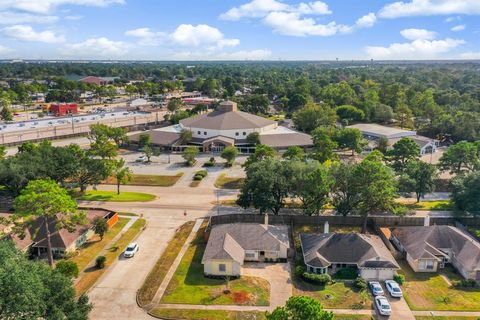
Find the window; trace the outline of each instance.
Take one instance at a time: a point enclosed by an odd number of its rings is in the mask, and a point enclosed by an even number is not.
[[[239,136],[239,132],[237,132],[236,131],[235,136]]]
[[[427,260],[425,264],[425,269],[429,270],[433,270],[434,266],[434,262],[431,260]]]
[[[243,136],[246,136],[246,132],[243,132]]]
[[[253,252],[246,252],[245,255],[245,257],[249,258],[253,258],[255,257],[255,253]]]
[[[205,130],[204,135],[207,135],[207,132]]]
[[[201,135],[201,131],[197,131],[197,134],[200,135]]]
[[[225,272],[226,270],[226,265],[224,264],[219,264],[218,268],[219,266],[219,269],[220,272]]]

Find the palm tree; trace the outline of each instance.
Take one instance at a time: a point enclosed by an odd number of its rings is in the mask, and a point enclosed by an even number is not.
[[[117,182],[117,194],[120,194],[120,186],[121,184],[125,184],[130,181],[131,181],[133,177],[131,169],[129,167],[125,167],[125,161],[126,160],[122,159],[116,163],[114,174]]]

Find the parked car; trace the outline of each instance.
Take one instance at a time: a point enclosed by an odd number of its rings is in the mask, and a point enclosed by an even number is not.
[[[139,248],[138,244],[136,243],[130,243],[127,247],[124,253],[124,257],[126,258],[130,258],[132,257],[138,252]]]
[[[392,280],[386,280],[385,283],[385,287],[392,297],[396,297],[399,298],[403,296],[402,289],[401,291],[400,287],[396,281]]]
[[[377,308],[379,313],[382,315],[387,316],[391,315],[391,307],[386,297],[384,296],[376,296],[375,299],[375,304]]]
[[[373,295],[376,296],[384,295],[384,292],[379,282],[375,281],[370,281],[369,284],[369,286],[371,290]]]
[[[147,161],[147,157],[143,155],[143,156],[138,157],[135,161],[136,162],[143,162]]]

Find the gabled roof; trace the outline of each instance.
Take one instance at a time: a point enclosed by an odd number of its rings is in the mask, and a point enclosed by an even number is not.
[[[465,232],[458,228],[452,226],[442,225],[436,225],[432,226],[404,227],[393,228],[392,232],[393,236],[395,236],[405,249],[408,254],[414,259],[438,259],[443,256],[447,255],[446,251],[451,250],[455,256],[455,259],[465,267],[471,270],[480,269],[480,243]]]
[[[260,128],[271,125],[276,124],[276,122],[265,118],[241,111],[227,111],[217,110],[212,112],[181,120],[180,123],[184,128],[195,128],[215,130],[230,130],[247,129]]]
[[[342,233],[325,233],[323,234],[300,234],[300,237],[305,264],[314,267],[327,267],[333,264],[339,263],[346,264],[355,264],[360,268],[384,268],[399,269],[398,265],[393,257],[378,236],[353,233],[340,234]]]
[[[235,223],[233,224],[226,224],[214,226],[211,231],[207,245],[203,256],[202,263],[208,260],[217,259],[231,259],[243,264],[245,250],[272,251],[279,251],[282,246],[289,248],[288,231],[287,226],[278,226],[249,223]]]

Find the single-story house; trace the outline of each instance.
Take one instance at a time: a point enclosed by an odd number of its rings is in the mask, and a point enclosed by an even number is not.
[[[304,262],[308,272],[323,274],[327,273],[331,275],[344,268],[357,268],[359,276],[367,280],[381,280],[392,279],[393,277],[400,268],[391,253],[378,236],[372,235],[353,233],[333,233],[311,234],[301,233],[300,238]]]
[[[241,267],[245,262],[250,261],[256,262],[269,261],[273,262],[286,260],[289,247],[288,226],[275,226],[266,224],[244,223],[235,223],[214,226],[211,230],[208,241],[202,260],[204,267],[204,274],[207,276],[240,276],[241,271]]]
[[[359,129],[363,135],[369,142],[366,148],[367,151],[371,151],[377,147],[376,143],[380,138],[384,138],[388,139],[388,146],[391,147],[402,138],[410,138],[418,144],[421,155],[428,154],[436,152],[439,144],[438,140],[433,139],[423,136],[417,135],[417,131],[408,130],[392,127],[369,123],[360,123],[358,124],[348,126],[347,128]]]
[[[440,268],[444,268],[447,263],[452,264],[465,279],[472,279],[480,281],[480,243],[475,239],[464,231],[456,227],[445,225],[399,227],[391,229],[391,240],[399,250],[405,254],[407,262],[415,272],[436,272]]]

